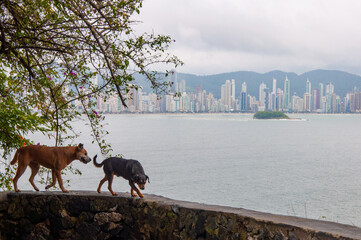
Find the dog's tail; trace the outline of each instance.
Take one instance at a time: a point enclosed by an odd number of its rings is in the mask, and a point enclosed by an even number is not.
[[[12,165],[14,165],[18,160],[19,150],[17,150],[11,162],[9,163]]]
[[[104,165],[104,161],[101,163],[97,163],[96,161],[97,155],[95,155],[93,159],[93,162],[95,166],[99,168],[103,166]]]

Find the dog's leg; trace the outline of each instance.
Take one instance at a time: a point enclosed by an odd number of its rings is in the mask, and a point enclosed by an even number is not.
[[[108,182],[108,189],[111,193],[113,196],[117,196],[118,194],[113,191],[112,188],[112,183],[114,174],[111,174],[111,176],[107,176]]]
[[[64,188],[62,179],[61,174],[61,170],[54,170],[56,174],[56,176],[58,180],[59,185],[61,189],[63,192],[64,193],[68,193],[69,191]]]
[[[45,188],[46,190],[54,186],[55,186],[57,179],[56,175],[55,170],[52,169],[52,183],[46,186]]]
[[[98,193],[101,193],[101,188],[105,181],[106,182],[108,179],[106,175],[105,176],[100,182],[97,190]]]
[[[131,195],[132,197],[136,197],[137,195],[138,194],[134,193],[134,189],[132,187],[131,190]]]
[[[136,186],[134,190],[137,192],[137,193],[140,198],[141,198],[145,197],[143,195],[137,187]]]
[[[17,186],[17,182],[18,180],[22,175],[26,169],[27,165],[21,160],[23,159],[19,159],[18,162],[18,166],[15,177],[13,178],[13,182],[14,188],[16,192],[20,192],[20,191]]]
[[[129,184],[131,187],[131,193],[132,197],[136,197],[137,196],[134,192],[135,190],[136,192],[140,198],[143,198],[144,197],[142,193],[140,191],[135,185],[133,182],[134,181],[129,180]]]
[[[35,184],[34,182],[34,178],[38,171],[39,171],[40,165],[34,162],[31,162],[29,165],[31,169],[31,175],[29,179],[29,181],[33,187],[36,191],[40,191],[39,190]]]

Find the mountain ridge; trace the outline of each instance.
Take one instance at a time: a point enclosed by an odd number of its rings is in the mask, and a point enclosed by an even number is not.
[[[295,93],[302,98],[305,91],[307,78],[311,83],[311,88],[313,89],[318,88],[318,83],[323,83],[324,87],[330,82],[334,85],[335,93],[341,97],[345,97],[347,93],[352,91],[354,87],[361,88],[361,76],[354,74],[338,70],[332,70],[316,69],[298,75],[293,72],[286,72],[279,70],[274,70],[264,73],[260,73],[252,71],[239,71],[209,75],[199,75],[188,73],[177,73],[177,81],[179,82],[184,79],[186,82],[186,90],[194,92],[197,86],[201,86],[201,88],[207,91],[207,93],[211,92],[216,98],[220,98],[221,86],[227,80],[235,79],[236,89],[236,97],[240,96],[241,86],[243,82],[247,82],[247,93],[258,98],[259,92],[259,86],[263,81],[271,90],[273,78],[277,79],[277,88],[283,89],[284,81],[286,77],[290,80],[291,96]],[[144,91],[149,92],[150,88],[143,85]],[[145,84],[144,80],[137,83],[141,85]]]

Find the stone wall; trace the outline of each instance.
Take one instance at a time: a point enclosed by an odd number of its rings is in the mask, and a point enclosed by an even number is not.
[[[106,193],[100,194],[93,192],[74,192],[66,194],[59,192],[24,192],[20,193],[8,192],[0,192],[0,240],[15,239],[154,239],[289,239],[361,239],[361,228],[329,222],[286,216],[282,216],[235,208],[207,205],[173,200],[153,195],[145,195],[144,199],[132,198],[129,193],[114,197]]]

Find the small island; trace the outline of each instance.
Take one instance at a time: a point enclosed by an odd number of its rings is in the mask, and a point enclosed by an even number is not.
[[[255,113],[253,117],[255,119],[289,119],[289,117],[287,115],[280,111],[271,112],[269,111],[260,111],[256,113]]]

